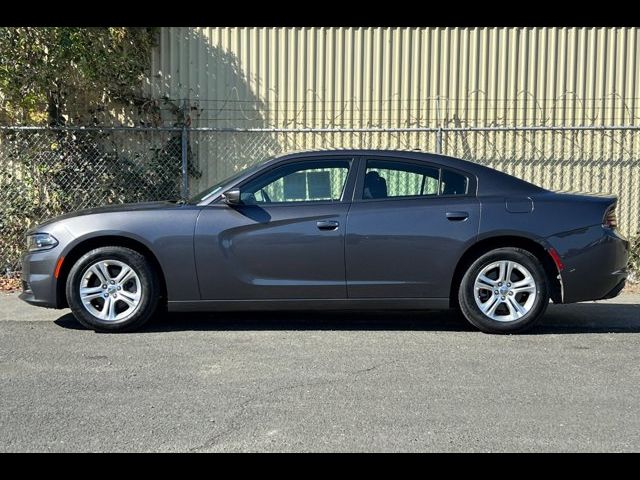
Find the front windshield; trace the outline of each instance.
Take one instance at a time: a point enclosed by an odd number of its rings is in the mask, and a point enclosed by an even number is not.
[[[214,196],[219,193],[224,186],[228,184],[233,182],[246,174],[250,173],[256,170],[260,167],[261,163],[259,163],[248,167],[226,178],[215,184],[203,191],[194,196],[189,199],[189,203],[196,204],[204,201]]]

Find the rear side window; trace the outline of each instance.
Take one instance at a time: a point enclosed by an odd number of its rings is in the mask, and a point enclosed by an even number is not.
[[[372,199],[406,197],[424,197],[444,195],[466,195],[468,187],[468,180],[466,176],[452,171],[431,166],[413,163],[383,160],[368,160],[365,175],[362,194],[362,199]]]

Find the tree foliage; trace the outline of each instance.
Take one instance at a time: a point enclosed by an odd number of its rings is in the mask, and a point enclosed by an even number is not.
[[[0,107],[4,117],[13,123],[47,123],[51,125],[61,125],[66,122],[67,108],[70,99],[81,99],[87,110],[100,108],[112,102],[136,103],[144,100],[141,94],[142,82],[150,67],[151,50],[156,40],[156,29],[144,27],[1,27],[0,32]]]

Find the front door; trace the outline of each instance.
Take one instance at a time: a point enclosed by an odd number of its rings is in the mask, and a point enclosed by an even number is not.
[[[197,221],[195,239],[195,251],[201,298],[205,300],[298,299],[346,299],[345,261],[344,252],[346,217],[351,202],[347,191],[353,160],[342,157],[287,161],[249,179],[240,185],[242,205],[232,206],[219,202],[204,208]]]

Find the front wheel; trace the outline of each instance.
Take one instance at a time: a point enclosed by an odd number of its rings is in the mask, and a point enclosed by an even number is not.
[[[125,247],[113,246],[97,248],[83,255],[73,266],[67,279],[66,292],[68,303],[76,319],[85,326],[96,331],[110,332],[129,331],[140,327],[152,316],[158,305],[159,290],[157,277],[144,256],[138,252]]]
[[[532,326],[544,314],[549,302],[549,290],[545,272],[537,258],[529,252],[523,249],[508,247],[493,250],[481,256],[469,266],[462,280],[458,295],[460,309],[469,322],[486,333],[513,333],[522,331]]]

